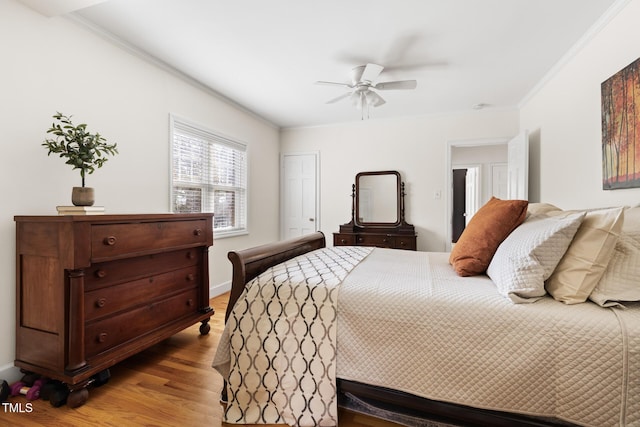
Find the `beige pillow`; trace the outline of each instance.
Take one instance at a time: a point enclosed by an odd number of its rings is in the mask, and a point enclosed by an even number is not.
[[[612,257],[602,277],[589,297],[594,302],[604,307],[615,306],[621,306],[620,302],[631,301],[640,301],[640,207],[625,209],[623,223],[619,238],[615,245]]]
[[[547,203],[529,203],[527,210],[527,216],[542,215],[547,214],[551,212],[561,212],[562,210],[554,205]]]
[[[493,256],[501,242],[519,225],[524,221],[527,211],[528,200],[503,200],[493,197],[486,204],[481,207],[471,219],[450,253],[449,261],[458,275],[463,276],[479,275],[485,272]]]
[[[546,290],[557,300],[569,304],[575,304],[585,302],[602,277],[613,255],[615,246],[622,228],[624,217],[623,207],[588,211],[567,251],[551,276],[545,283]],[[554,215],[559,213],[551,210],[548,215]]]

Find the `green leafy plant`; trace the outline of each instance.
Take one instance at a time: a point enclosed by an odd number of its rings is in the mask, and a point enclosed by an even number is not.
[[[65,163],[70,165],[75,169],[80,169],[82,183],[82,187],[85,187],[85,178],[86,174],[92,174],[96,168],[101,168],[107,160],[108,155],[114,155],[118,153],[117,144],[107,144],[106,139],[98,133],[93,134],[87,131],[86,124],[73,125],[71,120],[72,116],[67,116],[58,112],[52,117],[56,120],[46,132],[55,136],[55,138],[47,139],[41,144],[48,149],[48,155],[55,154],[59,154],[59,157],[67,159]]]

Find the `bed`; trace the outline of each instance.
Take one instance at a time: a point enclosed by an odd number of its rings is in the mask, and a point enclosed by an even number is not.
[[[519,289],[502,283],[504,273],[498,261],[503,256],[510,268],[515,262],[507,241],[524,242],[523,232],[542,227],[529,208],[527,220],[507,233],[492,256],[493,265],[486,273],[461,277],[452,266],[450,253],[411,252],[384,248],[327,247],[322,232],[228,254],[233,267],[232,291],[225,319],[227,326],[213,364],[230,384],[227,423],[285,423],[291,425],[336,425],[331,406],[353,399],[391,413],[461,425],[521,426],[582,425],[591,426],[640,425],[640,308],[634,288],[620,301],[569,303],[538,289]],[[601,265],[601,283],[611,269],[629,275],[640,252],[640,232],[635,233],[635,224],[623,232],[622,209],[616,210],[616,227],[604,234],[615,237],[607,265]],[[550,220],[567,245],[545,241],[533,258],[566,258],[572,243],[580,238],[579,231],[603,216],[574,211],[549,220],[550,212],[540,212],[547,224]],[[286,324],[298,337],[269,336],[251,337],[260,327],[274,331]],[[548,279],[560,269],[561,261],[543,261],[553,265],[526,271]],[[253,399],[269,401],[267,405],[250,408]],[[626,210],[628,218],[640,220],[640,212]],[[295,316],[309,309],[303,322]],[[273,389],[271,383],[279,383],[285,392]],[[268,371],[280,365],[280,374]]]

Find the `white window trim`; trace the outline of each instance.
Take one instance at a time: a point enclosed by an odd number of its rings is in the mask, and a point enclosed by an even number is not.
[[[250,177],[250,169],[249,165],[250,161],[249,144],[236,138],[228,136],[216,130],[214,130],[195,122],[170,113],[169,140],[168,148],[169,156],[169,212],[173,212],[173,152],[172,148],[173,144],[173,138],[175,127],[175,123],[177,122],[184,126],[191,127],[196,133],[199,131],[223,140],[231,145],[241,147],[246,152],[246,166],[245,209],[246,215],[244,228],[225,231],[223,230],[214,230],[214,239],[221,239],[245,235],[249,235],[249,219],[250,191],[249,187]]]

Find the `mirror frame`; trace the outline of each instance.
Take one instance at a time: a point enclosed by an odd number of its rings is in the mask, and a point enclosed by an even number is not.
[[[401,179],[399,171],[373,171],[371,172],[361,172],[356,175],[355,186],[355,198],[354,202],[355,206],[354,221],[357,226],[366,227],[396,227],[402,225],[403,219],[401,202],[402,196]],[[396,177],[396,204],[397,208],[396,213],[396,222],[359,222],[360,214],[359,210],[360,205],[359,201],[360,189],[360,178],[368,176],[379,176],[382,175],[392,175]]]

